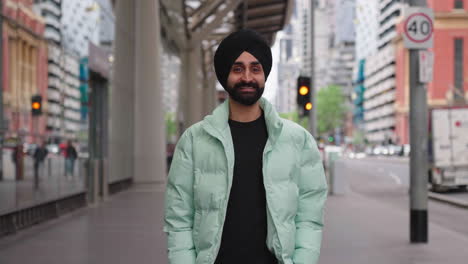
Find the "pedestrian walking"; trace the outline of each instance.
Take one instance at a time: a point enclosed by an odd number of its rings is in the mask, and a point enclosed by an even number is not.
[[[324,204],[327,196],[327,185],[319,152],[315,140],[308,131],[295,123],[281,118],[269,101],[261,97],[272,66],[271,48],[259,34],[250,30],[241,30],[231,34],[221,42],[214,56],[214,67],[219,82],[229,94],[229,98],[202,121],[188,128],[183,134],[177,144],[169,174],[165,197],[165,217],[164,230],[168,236],[168,256],[170,264],[233,264],[268,264],[317,263],[321,246]]]
[[[23,180],[24,176],[23,167],[24,161],[23,144],[21,140],[18,140],[18,141],[12,152],[12,160],[14,164],[15,170],[15,179],[18,180]]]
[[[77,158],[78,157],[77,152],[74,146],[73,145],[71,140],[70,139],[67,143],[67,145],[65,151],[65,162],[66,172],[66,176],[70,176],[70,177],[74,176],[74,165]]]
[[[36,148],[33,155],[34,163],[34,174],[35,186],[38,186],[39,180],[39,170],[42,166],[42,165],[48,154],[48,150],[47,150],[45,142],[44,142]]]

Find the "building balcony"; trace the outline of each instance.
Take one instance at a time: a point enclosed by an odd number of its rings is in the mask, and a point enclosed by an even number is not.
[[[44,36],[45,38],[53,41],[57,43],[60,43],[61,41],[61,36],[57,30],[53,28],[47,27],[45,29]]]
[[[396,71],[396,67],[393,65],[388,65],[378,72],[372,76],[366,79],[364,82],[365,88],[366,86],[368,90],[371,90],[373,86],[377,85],[383,81],[393,76],[395,76]]]
[[[365,126],[365,130],[369,132],[371,131],[382,130],[388,129],[395,126],[395,117],[391,116],[389,117],[387,117],[373,121],[369,122],[366,122]]]
[[[62,108],[60,104],[52,102],[48,102],[48,113],[51,114],[56,115],[60,115],[61,113]]]
[[[390,32],[378,40],[378,47],[380,48],[384,47],[387,43],[391,42],[394,38],[396,38],[398,34],[396,30]]]
[[[80,121],[81,117],[80,112],[75,111],[71,110],[68,110],[68,109],[64,111],[64,117],[70,120],[75,121]]]
[[[64,105],[66,108],[73,109],[78,111],[81,107],[81,105],[80,101],[70,97],[68,97],[64,99]]]
[[[47,98],[50,100],[52,100],[56,102],[60,102],[61,100],[61,96],[59,91],[51,89],[48,89],[47,94]]]
[[[365,67],[365,71],[366,79],[368,79],[377,72],[388,65],[393,63],[394,62],[396,58],[395,53],[395,49],[393,45],[388,45],[388,46],[379,51],[375,54],[368,57],[366,61]]]
[[[63,73],[62,69],[58,66],[54,64],[49,64],[48,66],[48,70],[49,74],[52,74],[58,77],[58,78],[62,78],[63,77]]]
[[[392,115],[395,113],[395,108],[394,104],[388,104],[383,106],[367,111],[364,112],[364,120],[369,121],[387,116]]]
[[[396,82],[395,77],[392,77],[382,81],[371,87],[368,87],[364,92],[364,97],[365,99],[369,99],[375,96],[388,90],[394,89],[396,86]]]
[[[401,11],[403,7],[403,4],[401,3],[396,2],[394,3],[382,13],[380,13],[378,19],[380,23],[385,20],[391,15],[393,14],[399,10]],[[382,1],[384,2],[388,2],[383,6],[381,6],[380,10],[382,10],[388,3],[392,1],[392,0],[388,1]],[[392,19],[388,20],[387,21],[387,22],[380,27],[388,27],[387,25]],[[397,18],[398,20],[398,17],[394,17]],[[380,30],[379,33],[380,35]]]
[[[58,17],[60,17],[61,16],[60,3],[60,1],[54,1],[55,3],[48,1],[44,2],[43,2],[39,4],[38,4],[40,9],[45,10],[46,10],[51,13]]]
[[[395,90],[393,90],[381,94],[371,99],[366,100],[363,104],[364,108],[366,111],[377,107],[382,105],[387,104],[390,102],[393,102],[395,99]]]
[[[50,15],[44,17],[45,24],[51,26],[56,29],[59,30],[60,30],[61,26],[61,24],[59,20],[57,18]]]
[[[60,90],[62,87],[62,83],[61,79],[58,78],[54,76],[49,76],[48,79],[48,86],[49,88],[53,88],[57,90]]]

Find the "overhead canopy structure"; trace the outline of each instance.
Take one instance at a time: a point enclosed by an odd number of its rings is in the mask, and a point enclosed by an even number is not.
[[[246,0],[243,4],[238,7],[236,11],[237,16],[236,23],[237,28],[249,28],[261,33],[269,42],[272,46],[276,32],[281,30],[289,21],[292,10],[293,0]]]
[[[178,0],[159,0],[162,10],[177,10],[176,6],[181,6],[182,19],[184,20],[186,37],[190,39],[193,38],[197,41],[215,39],[219,40],[232,31],[243,28],[250,28],[260,33],[266,38],[270,45],[273,45],[276,32],[280,31],[289,21],[293,8],[294,0]],[[114,6],[117,0],[111,0]],[[193,37],[195,33],[200,33],[197,37]]]
[[[293,8],[294,0],[195,0],[184,0],[186,28],[187,37],[196,41],[203,40],[219,40],[232,31],[244,28],[252,29],[260,33],[266,38],[270,45],[273,45],[276,32],[281,30],[288,22]]]

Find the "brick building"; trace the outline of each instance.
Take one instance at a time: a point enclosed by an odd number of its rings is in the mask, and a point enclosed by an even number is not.
[[[433,81],[427,85],[428,108],[451,106],[467,105],[468,100],[468,57],[466,51],[468,51],[468,0],[428,0],[427,2],[429,7],[433,8],[435,16],[434,31],[434,46],[431,50],[435,53],[434,64],[434,70]],[[395,39],[396,59],[396,84],[395,107],[396,112],[395,121],[395,140],[401,144],[409,144],[409,51],[404,47],[401,35],[403,31],[403,20],[398,24],[399,37]]]
[[[7,0],[3,2],[4,23],[3,24],[3,80],[4,116],[7,126],[6,137],[13,137],[22,136],[24,141],[31,142],[38,142],[45,133],[46,121],[44,116],[38,117],[37,122],[33,122],[30,109],[31,100],[31,96],[35,94],[41,94],[43,98],[47,98],[47,77],[48,73],[47,54],[47,43],[43,40],[44,28],[44,23],[41,17],[35,14],[32,10],[33,0]],[[44,103],[43,107],[48,107]]]

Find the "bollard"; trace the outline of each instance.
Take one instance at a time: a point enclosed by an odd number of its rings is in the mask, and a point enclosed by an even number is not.
[[[327,172],[328,183],[330,187],[329,190],[331,194],[336,194],[334,190],[335,190],[335,183],[336,181],[335,176],[336,178],[334,166],[335,166],[335,161],[341,156],[342,148],[338,146],[326,146],[325,149],[326,164]]]
[[[93,181],[92,179],[93,184],[92,189],[93,193],[92,202],[93,204],[97,204],[99,201],[98,202],[99,192],[99,175],[100,165],[99,160],[95,159],[94,161],[93,159]]]

